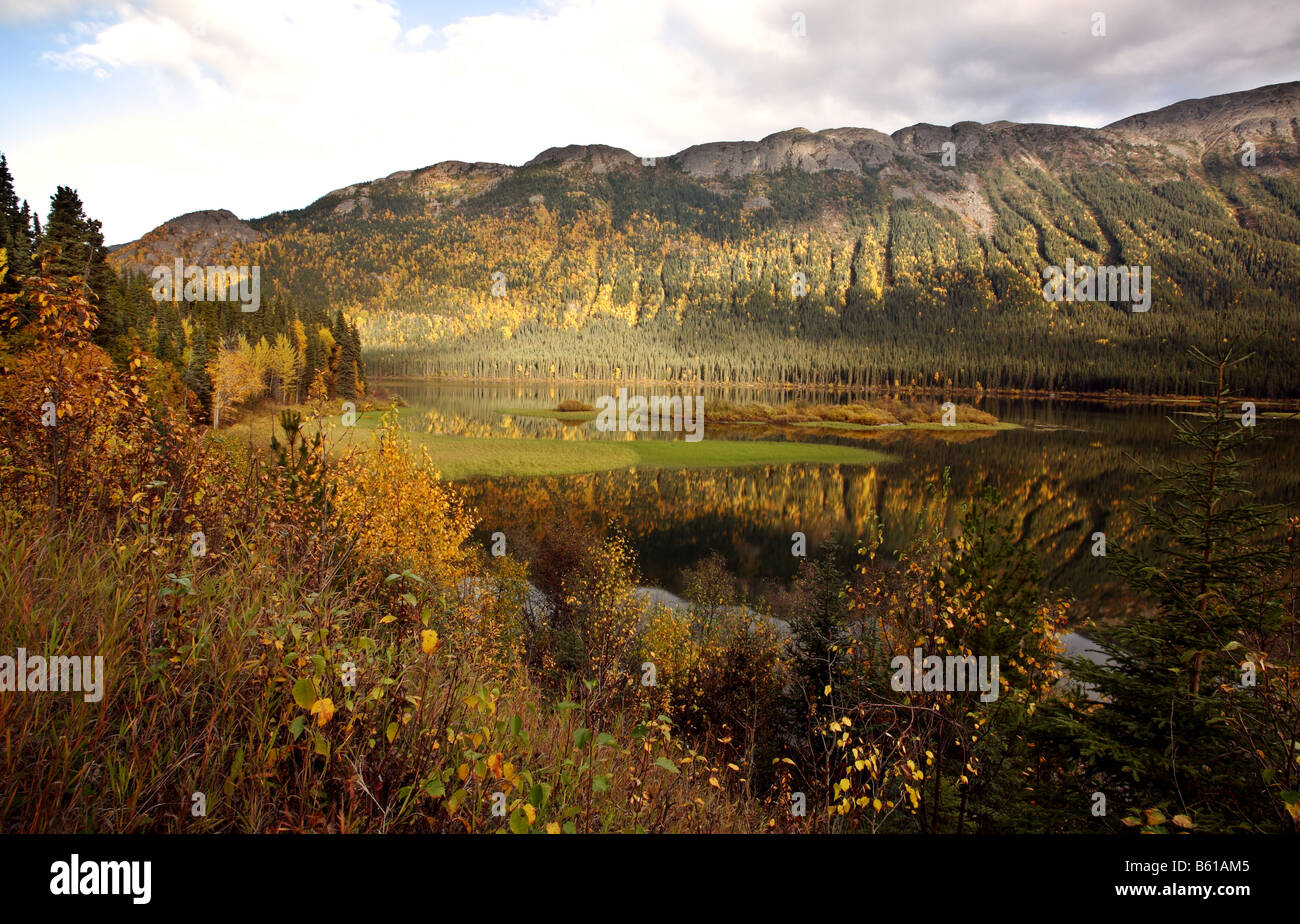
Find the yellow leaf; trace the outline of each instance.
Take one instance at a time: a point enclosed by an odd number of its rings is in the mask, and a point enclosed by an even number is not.
[[[315,701],[311,707],[310,713],[317,716],[317,722],[318,726],[324,726],[329,722],[335,712],[335,707],[330,698],[323,698]]]
[[[380,619],[380,624],[386,624],[395,621],[396,617],[390,614],[385,616]]]
[[[423,630],[421,643],[422,651],[426,654],[431,654],[435,652],[439,645],[438,633],[434,630]]]
[[[523,810],[528,820],[530,826],[536,821],[536,810],[534,806],[526,802],[523,806]]]
[[[552,821],[547,824],[545,829],[547,834],[561,834],[561,827],[559,823]]]

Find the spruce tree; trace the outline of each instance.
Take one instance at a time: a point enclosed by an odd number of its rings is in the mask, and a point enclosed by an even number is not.
[[[52,260],[52,270],[62,278],[80,277],[89,282],[103,266],[104,257],[103,238],[100,222],[86,217],[83,204],[76,191],[70,187],[60,186],[51,198],[51,207],[38,249],[40,258]]]
[[[34,263],[47,263],[53,276],[62,280],[80,279],[89,288],[97,319],[94,341],[102,346],[110,344],[124,331],[118,312],[121,302],[112,298],[115,281],[114,274],[106,262],[106,251],[100,222],[87,216],[78,194],[71,187],[59,186],[51,199],[51,206],[44,233],[36,245],[33,259]]]
[[[1257,436],[1229,388],[1228,375],[1247,358],[1223,346],[1213,359],[1197,349],[1191,355],[1212,374],[1202,413],[1171,420],[1177,441],[1191,453],[1145,473],[1154,479],[1154,494],[1139,506],[1139,517],[1151,533],[1150,549],[1119,549],[1111,556],[1119,572],[1148,605],[1121,625],[1097,627],[1094,636],[1111,663],[1074,659],[1068,664],[1072,677],[1091,690],[1091,700],[1066,713],[1063,722],[1072,752],[1083,759],[1092,786],[1106,795],[1112,818],[1125,808],[1129,823],[1155,828],[1194,825],[1201,831],[1257,829],[1284,818],[1277,797],[1266,792],[1252,752],[1262,744],[1243,734],[1244,723],[1260,707],[1254,686],[1243,685],[1251,670],[1242,666],[1247,653],[1276,636],[1285,619],[1284,545],[1277,508],[1255,502],[1243,451]]]
[[[161,362],[174,365],[180,357],[170,331],[164,326],[159,329],[157,346],[155,350],[155,356]]]
[[[20,278],[31,273],[31,255],[33,240],[30,209],[25,201],[20,206],[6,158],[0,153],[0,248],[4,249],[8,266],[7,276],[0,284],[0,292],[17,292],[20,288]]]
[[[338,347],[338,362],[336,374],[336,392],[339,397],[346,400],[355,400],[358,396],[358,370],[360,362],[359,348],[352,329],[341,312],[336,321],[334,334]]]
[[[207,369],[211,356],[208,348],[206,333],[202,325],[196,325],[194,329],[190,361],[182,377],[184,385],[194,395],[205,414],[210,409],[212,397],[212,385]]]

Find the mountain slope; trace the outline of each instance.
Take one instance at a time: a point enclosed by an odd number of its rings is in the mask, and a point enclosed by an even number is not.
[[[1300,82],[1290,82],[1242,92],[1180,102],[1153,112],[1134,115],[1106,126],[1107,131],[1127,136],[1160,141],[1192,141],[1203,151],[1224,147],[1236,150],[1246,141],[1268,141],[1283,145],[1296,142],[1300,119]]]
[[[175,258],[197,265],[217,264],[227,260],[243,246],[259,241],[262,235],[227,209],[198,211],[181,215],[163,224],[136,241],[113,248],[112,262],[120,268],[147,273],[156,265],[171,265]]]
[[[782,131],[757,141],[705,143],[653,161],[605,144],[552,147],[522,166],[448,161],[335,190],[303,209],[248,222],[261,239],[239,245],[262,265],[264,282],[302,302],[346,308],[358,321],[373,372],[384,374],[564,375],[1012,387],[1188,391],[1197,388],[1184,357],[1186,347],[1233,335],[1252,342],[1259,353],[1244,387],[1258,395],[1300,394],[1295,362],[1300,282],[1300,82],[1180,103],[1096,129],[1006,122],[911,126],[888,135],[862,128]],[[1044,269],[1077,265],[1151,267],[1151,311],[1134,313],[1126,303],[1045,301]],[[119,266],[141,268],[139,246],[114,253]],[[1255,166],[1242,165],[1242,145],[1254,144]]]

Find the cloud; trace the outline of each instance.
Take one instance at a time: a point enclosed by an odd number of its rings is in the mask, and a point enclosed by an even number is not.
[[[405,38],[408,45],[420,45],[433,33],[433,29],[427,25],[422,25],[409,30],[405,34]]]
[[[408,22],[399,6],[379,0],[142,0],[114,7],[86,29],[87,7],[58,7],[68,22],[68,45],[46,50],[46,63],[87,80],[84,98],[27,112],[23,146],[9,151],[16,171],[35,170],[44,185],[77,184],[113,239],[126,239],[188,208],[227,207],[245,217],[304,205],[332,188],[445,159],[521,162],[553,144],[602,142],[658,157],[703,141],[754,138],[798,125],[814,129],[855,124],[890,131],[915,122],[1022,120],[1096,125],[1185,98],[1293,79],[1300,50],[1300,7],[1244,2],[1223,8],[1209,0],[1124,0],[1108,3],[1106,36],[1091,35],[1092,11],[1071,1],[977,0],[963,4],[918,0],[909,3],[752,0],[547,0],[521,11],[470,16],[436,27]],[[130,79],[148,98],[128,98],[117,79],[93,81],[99,73]],[[0,10],[5,18],[28,14],[35,4],[9,1]],[[795,12],[803,14],[806,35],[793,28]]]

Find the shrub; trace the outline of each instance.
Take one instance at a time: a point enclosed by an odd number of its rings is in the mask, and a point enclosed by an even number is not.
[[[558,404],[556,410],[562,412],[592,412],[596,410],[594,407],[576,399],[566,399]]]

